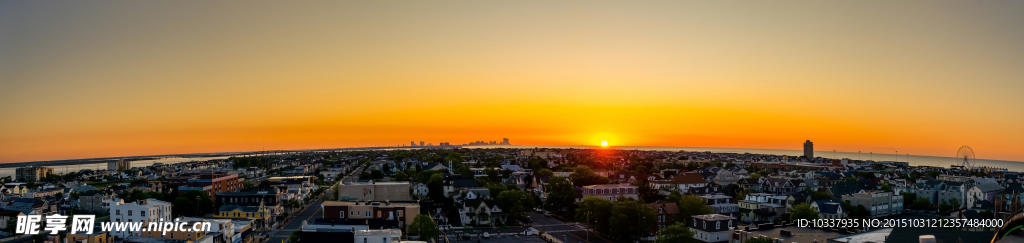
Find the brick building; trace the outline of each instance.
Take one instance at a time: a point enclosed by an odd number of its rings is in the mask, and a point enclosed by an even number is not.
[[[413,201],[326,201],[321,205],[324,219],[372,219],[391,220],[398,221],[399,227],[404,228],[411,223],[420,210],[419,202]]]

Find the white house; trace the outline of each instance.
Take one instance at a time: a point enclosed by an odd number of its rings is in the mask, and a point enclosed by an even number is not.
[[[173,220],[172,215],[172,207],[171,203],[154,199],[145,199],[129,203],[125,203],[122,199],[114,199],[109,206],[110,222],[147,222],[145,223],[163,220],[170,223]],[[119,232],[111,232],[112,235],[116,235],[120,237],[126,237],[130,235],[137,236],[141,236],[140,232],[117,231]]]

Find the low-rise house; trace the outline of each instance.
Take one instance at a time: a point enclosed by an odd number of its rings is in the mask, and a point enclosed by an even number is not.
[[[717,214],[708,214],[704,215],[694,215],[691,219],[690,229],[696,232],[693,236],[693,238],[701,242],[728,242],[730,238],[730,229],[738,225],[740,223],[734,217]]]
[[[840,197],[844,195],[849,195],[857,193],[862,193],[866,192],[855,182],[849,181],[843,181],[837,183],[830,188],[829,187],[829,192],[835,197]]]
[[[619,197],[626,197],[634,199],[638,199],[638,187],[630,184],[603,184],[599,185],[582,186],[582,197],[592,196],[607,199],[615,202]],[[582,201],[581,197],[578,201]]]
[[[818,211],[820,219],[839,219],[846,218],[848,214],[846,209],[843,208],[840,199],[827,199],[825,200],[821,200],[813,201],[810,205],[811,208]]]
[[[945,181],[940,180],[928,179],[928,178],[919,180],[911,187],[910,192],[914,193],[918,197],[923,197],[927,199],[930,203],[934,204],[938,204],[938,192],[945,190]]]
[[[966,205],[967,201],[966,199],[967,191],[969,188],[965,182],[945,182],[944,189],[936,192],[937,202],[940,203],[944,201],[948,204],[953,205],[959,205],[961,206]]]
[[[970,209],[974,207],[981,201],[985,201],[991,203],[995,200],[997,196],[1004,188],[998,184],[994,183],[980,183],[972,187],[967,191],[967,205]]]
[[[699,196],[719,194],[724,193],[721,189],[721,187],[717,185],[713,184],[708,184],[708,186],[702,187],[691,187],[686,191],[683,192],[684,194],[691,195]]]
[[[160,221],[169,222],[173,221],[171,203],[154,199],[148,199],[138,200],[134,202],[126,203],[120,199],[116,199],[111,202],[109,210],[110,220],[112,222],[153,222]],[[141,232],[120,231],[111,233],[122,238],[127,236],[143,237]]]
[[[476,226],[493,226],[505,222],[506,218],[502,211],[493,200],[473,199],[463,200],[462,207],[459,208],[460,219],[463,225]]]
[[[243,219],[255,220],[256,222],[257,228],[264,228],[269,227],[272,223],[273,213],[270,208],[269,208],[261,204],[258,206],[249,206],[229,205],[225,205],[218,208],[218,212],[214,217],[220,218]]]
[[[111,193],[103,191],[89,191],[83,193],[79,195],[79,203],[80,209],[86,212],[91,213],[105,213],[109,212],[110,203],[114,196]]]
[[[774,195],[767,193],[752,193],[746,195],[745,199],[738,201],[740,216],[740,220],[744,222],[768,222],[785,213],[785,203],[787,196]]]
[[[788,195],[796,192],[796,186],[791,179],[777,178],[767,178],[762,181],[762,187],[761,185],[762,192],[769,193],[777,195]]]
[[[719,169],[714,177],[714,182],[720,185],[724,185],[735,184],[740,180],[746,177],[745,175],[737,175],[734,171],[725,169]]]
[[[713,195],[704,195],[699,197],[704,198],[706,204],[712,207],[713,213],[720,214],[737,217],[739,216],[739,206],[731,197],[724,194],[715,194]]]
[[[693,173],[683,173],[672,178],[672,183],[676,185],[677,189],[682,192],[686,192],[691,187],[705,187],[708,185],[708,181],[704,177],[699,174]]]
[[[321,206],[323,219],[340,219],[339,223],[348,224],[365,224],[371,220],[387,221],[402,228],[406,228],[419,213],[420,209],[418,202],[414,201],[326,201]]]
[[[847,202],[852,206],[864,206],[869,212],[871,218],[876,218],[902,214],[904,207],[903,203],[904,199],[902,195],[895,195],[889,192],[867,192],[841,196],[842,200]]]
[[[655,210],[657,217],[655,226],[652,230],[652,235],[658,235],[658,232],[671,225],[675,223],[675,217],[681,213],[676,203],[654,203],[652,204],[647,204],[647,206]]]
[[[791,194],[787,197],[786,210],[786,212],[790,212],[793,206],[803,203],[810,204],[812,199],[809,193],[805,192],[806,191],[802,191],[797,193]]]
[[[756,192],[760,192],[761,188],[762,180],[764,180],[764,178],[745,178],[737,182],[740,188],[744,189],[745,190],[751,190]]]
[[[471,178],[467,178],[463,176],[459,175],[447,175],[444,179],[443,186],[444,194],[449,197],[457,195],[465,189],[482,187],[475,179]]]
[[[17,219],[18,216],[23,216],[27,215],[22,211],[14,210],[0,209],[0,222],[5,222],[2,224],[0,224],[0,230],[9,231],[13,232],[13,229],[9,229],[7,228],[8,224],[6,222],[13,218],[13,219]]]

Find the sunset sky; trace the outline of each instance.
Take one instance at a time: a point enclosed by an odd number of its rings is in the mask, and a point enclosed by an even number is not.
[[[516,145],[597,145],[606,139],[612,146],[675,146],[800,149],[804,140],[813,140],[818,150],[894,152],[952,157],[961,145],[972,145],[979,158],[1024,161],[1024,9],[1022,1],[497,1],[0,1],[0,162],[13,162],[117,156],[272,149],[302,149],[404,144],[415,141],[463,143],[508,138]]]

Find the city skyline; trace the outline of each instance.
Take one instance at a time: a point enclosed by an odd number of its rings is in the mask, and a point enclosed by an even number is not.
[[[0,12],[0,162],[13,162],[160,154],[357,147],[426,141],[449,142],[508,137],[523,145],[576,145],[647,146],[799,149],[800,141],[813,140],[819,150],[896,152],[917,155],[950,156],[963,144],[977,149],[979,158],[1024,162],[1024,113],[1023,78],[1024,48],[1024,2],[966,4],[954,1],[777,3],[681,2],[624,3],[620,2],[452,2],[391,4],[386,2],[220,2],[195,5],[125,1],[113,6],[88,2],[61,3],[1,1]]]

